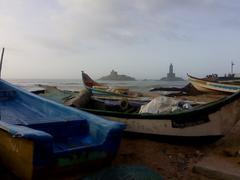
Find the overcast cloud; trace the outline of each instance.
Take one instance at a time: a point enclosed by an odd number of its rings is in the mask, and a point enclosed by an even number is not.
[[[120,0],[5,0],[0,0],[0,46],[6,47],[5,59],[3,69],[3,77],[8,78],[80,78],[81,70],[84,70],[96,78],[109,73],[113,68],[123,74],[128,74],[140,79],[149,78],[159,79],[166,74],[170,62],[174,63],[177,74],[184,77],[187,72],[200,76],[212,73],[228,73],[230,69],[230,64],[232,60],[237,64],[235,70],[240,72],[240,54],[238,49],[240,41],[240,22],[239,17],[240,1],[235,0]]]

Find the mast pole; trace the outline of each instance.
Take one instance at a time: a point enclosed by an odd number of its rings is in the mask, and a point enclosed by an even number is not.
[[[5,48],[2,49],[2,50],[0,64],[0,78],[1,80],[1,76],[2,68],[3,60]]]

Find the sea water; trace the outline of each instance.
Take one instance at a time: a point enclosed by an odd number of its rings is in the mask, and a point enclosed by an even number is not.
[[[77,91],[78,91],[84,87],[83,83],[81,79],[9,79],[8,81],[18,86],[28,90],[31,91],[35,90],[39,90],[41,89],[38,85],[43,85],[54,86],[62,90]],[[150,90],[151,88],[164,87],[179,87],[179,88],[183,87],[189,83],[186,81],[169,81],[151,80],[147,80],[127,81],[99,81],[101,80],[97,81],[97,82],[105,84],[109,86],[113,86],[114,87],[118,86],[122,87],[126,87],[130,89],[135,91],[146,92]]]

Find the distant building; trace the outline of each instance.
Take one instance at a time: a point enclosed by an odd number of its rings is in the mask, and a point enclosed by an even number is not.
[[[125,75],[119,75],[116,71],[112,70],[110,73],[110,75],[102,77],[102,78],[99,79],[101,80],[105,80],[120,81],[135,81],[135,78]]]
[[[171,64],[170,63],[169,70],[169,74],[168,72],[167,77],[162,78],[161,80],[166,81],[182,81],[185,80],[179,77],[176,77],[176,76],[173,69],[173,65]]]

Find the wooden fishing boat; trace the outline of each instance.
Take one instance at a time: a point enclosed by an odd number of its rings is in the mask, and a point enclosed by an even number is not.
[[[157,115],[148,114],[126,113],[116,112],[110,111],[106,111],[87,108],[81,110],[83,110],[99,115],[107,119],[114,121],[126,123],[127,125],[126,131],[139,133],[159,135],[167,136],[182,137],[220,137],[225,135],[235,124],[240,118],[240,93],[237,93],[229,97],[226,97],[222,99],[212,103],[207,104],[194,107],[193,109],[180,112],[170,113],[165,113]]]
[[[125,124],[108,121],[98,116],[56,103],[33,94],[19,88],[3,80],[0,80],[0,140],[0,162],[21,178],[26,179],[30,179],[38,177],[51,177],[51,174],[60,174],[73,168],[85,168],[94,167],[94,165],[102,165],[108,163],[115,155],[119,146],[122,130],[125,128]]]
[[[82,80],[84,85],[86,89],[88,89],[92,94],[106,96],[116,96],[129,98],[133,98],[137,97],[141,95],[141,93],[129,91],[129,89],[125,87],[110,87],[106,85],[102,84],[99,83],[95,81],[87,74],[82,71]]]
[[[240,84],[229,83],[217,82],[212,81],[198,78],[188,75],[190,83],[198,90],[202,92],[214,93],[218,92],[225,93],[235,93],[239,91],[240,91]]]
[[[226,83],[235,83],[233,84],[237,83],[240,83],[240,77],[237,77],[236,74],[230,74],[223,76],[219,76],[216,74],[211,74],[213,75],[208,75],[204,78],[202,79],[205,80],[217,82]]]
[[[221,137],[225,135],[235,124],[240,118],[240,92],[227,97],[225,97],[217,101],[205,104],[197,105],[192,105],[195,106],[191,109],[178,112],[156,114],[139,114],[140,106],[134,106],[130,104],[127,109],[123,109],[116,103],[111,102],[109,106],[105,101],[103,102],[96,101],[93,99],[82,108],[79,109],[96,114],[112,121],[123,122],[128,126],[125,131],[133,133],[147,134],[154,135],[164,136],[176,138],[191,138],[189,139],[199,138],[216,139]]]

